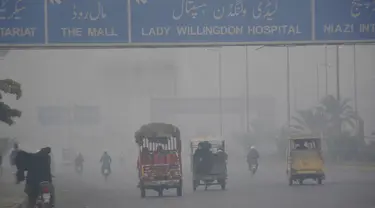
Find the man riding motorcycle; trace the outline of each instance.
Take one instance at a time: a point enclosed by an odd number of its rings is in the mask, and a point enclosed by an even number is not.
[[[259,153],[256,149],[255,146],[251,146],[249,151],[247,155],[247,161],[249,168],[249,170],[251,170],[251,166],[254,164],[256,166],[256,170],[258,169],[258,165]]]
[[[51,204],[54,206],[55,199],[54,188],[52,184],[51,163],[50,152],[51,154],[51,147],[42,148],[42,149],[36,153],[28,153],[24,151],[19,151],[16,156],[15,161],[17,169],[16,178],[18,183],[26,179],[25,192],[28,196],[28,207],[32,208],[35,206],[37,198],[39,194],[40,190],[40,182],[49,182],[49,189],[51,193]],[[27,171],[27,175],[25,178],[24,172]]]
[[[82,154],[80,152],[75,159],[75,167],[77,172],[79,167],[81,168],[81,170],[82,172],[84,159]]]
[[[108,151],[105,151],[102,156],[100,160],[100,161],[102,164],[101,170],[103,175],[104,175],[104,171],[107,169],[109,171],[109,175],[111,172],[111,168],[110,166],[112,161],[111,158],[107,152]]]

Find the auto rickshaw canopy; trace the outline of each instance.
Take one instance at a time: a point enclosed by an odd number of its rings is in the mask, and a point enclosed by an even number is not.
[[[313,137],[305,136],[307,137],[301,136],[297,137],[293,137],[289,139],[289,141],[291,149],[312,149],[321,150],[321,138],[317,137]]]
[[[175,138],[177,142],[177,148],[181,150],[180,132],[179,128],[171,124],[161,123],[148,123],[150,124],[143,125],[139,130],[135,132],[135,139],[136,143],[141,147],[143,143],[143,139],[147,138],[150,142],[165,144],[168,143],[168,139],[173,138]]]
[[[210,150],[211,148],[216,149],[221,148],[225,149],[225,140],[222,139],[209,136],[205,137],[201,137],[195,138],[190,141],[191,149],[195,150],[196,149],[197,149],[200,144],[205,146],[209,148]]]

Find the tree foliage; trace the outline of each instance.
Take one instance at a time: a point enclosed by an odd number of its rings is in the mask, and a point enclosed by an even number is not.
[[[291,124],[291,128],[304,133],[308,133],[315,136],[318,136],[322,134],[337,138],[344,133],[343,128],[346,124],[347,125],[352,128],[355,128],[357,122],[360,118],[353,110],[349,103],[349,99],[339,100],[332,96],[333,95],[328,95],[322,99],[319,105],[313,108],[297,111],[297,116],[293,117],[293,123]]]
[[[295,135],[305,135],[317,137],[321,137],[324,139],[328,152],[331,156],[331,158],[342,158],[347,159],[357,157],[359,150],[364,143],[364,121],[353,109],[350,105],[350,99],[337,100],[333,95],[328,95],[321,100],[317,106],[307,109],[297,111],[295,116],[292,119],[291,125],[279,132],[279,136],[278,145],[280,152],[284,152],[287,145],[286,139]]]
[[[22,113],[19,110],[11,108],[10,106],[1,101],[0,102],[0,121],[4,122],[9,125],[15,124],[14,123],[14,118],[16,117],[20,117]],[[13,80],[9,79],[3,79],[5,80],[0,80],[0,90],[4,93],[16,95],[16,100],[20,99],[22,95],[21,84]],[[2,95],[0,92],[0,99],[2,99]]]
[[[290,127],[293,129],[315,136],[320,136],[322,132],[324,132],[325,131],[326,123],[323,112],[318,109],[312,108],[314,109],[310,109],[302,110],[297,111],[297,116],[292,117],[293,122]]]

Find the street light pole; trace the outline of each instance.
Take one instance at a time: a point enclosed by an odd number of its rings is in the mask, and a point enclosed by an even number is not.
[[[219,62],[219,70],[218,74],[219,78],[219,111],[220,111],[219,115],[220,125],[220,136],[223,136],[223,120],[222,99],[222,59],[221,61],[222,57],[221,50],[218,50]]]
[[[249,111],[249,71],[248,54],[248,46],[245,46],[246,52],[246,83],[246,132],[249,133],[250,131],[250,127],[249,122],[250,124]]]
[[[319,66],[317,63],[316,70],[316,83],[317,81],[316,86],[316,88],[317,92],[316,90],[317,94],[317,102],[319,102],[320,97],[319,90],[320,92],[319,83],[320,83],[319,80]]]
[[[286,56],[287,62],[286,78],[287,82],[286,80],[287,100],[287,122],[288,128],[290,127],[291,119],[291,112],[290,95],[290,50],[289,46],[286,46],[287,50],[287,58]],[[262,46],[254,50],[256,50],[256,51],[260,50],[266,46]],[[285,47],[285,46],[286,45],[282,46]]]
[[[340,67],[339,50],[339,45],[337,45],[336,48],[336,84],[337,84],[336,88],[337,92],[336,91],[337,95],[337,99],[339,102],[340,98]]]
[[[221,50],[220,48],[218,49],[204,49],[207,51],[214,51],[218,53],[218,59],[219,63],[218,70],[218,76],[219,94],[219,113],[220,131],[220,136],[223,136],[223,119],[222,98],[222,57]]]
[[[287,47],[287,71],[286,75],[287,81],[287,124],[289,128],[290,126],[290,121],[291,119],[290,110],[291,112],[290,107],[290,50],[288,45]]]
[[[325,96],[329,95],[328,94],[328,62],[327,45],[325,45],[325,49],[324,53],[325,59],[324,63],[325,67]]]
[[[354,105],[355,113],[359,112],[358,111],[357,100],[357,74],[356,57],[356,46],[354,43],[353,48],[353,55],[354,71]]]

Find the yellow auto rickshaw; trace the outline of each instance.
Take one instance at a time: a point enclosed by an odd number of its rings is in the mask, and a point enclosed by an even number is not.
[[[287,173],[289,185],[293,185],[294,182],[298,182],[299,184],[303,184],[304,179],[311,179],[315,180],[318,184],[322,184],[322,182],[325,178],[325,174],[323,168],[324,163],[321,150],[322,143],[320,138],[307,137],[289,138],[289,145],[287,151]]]

